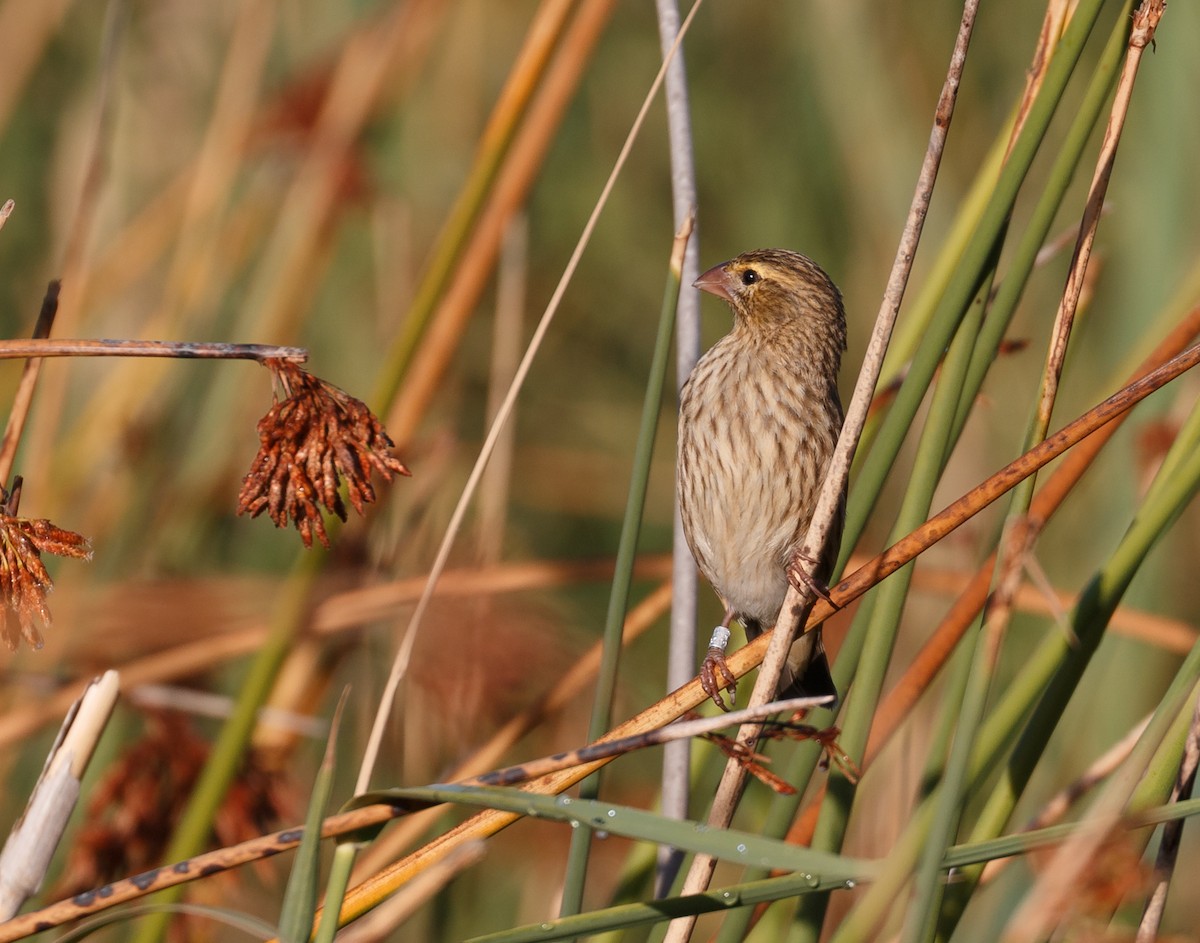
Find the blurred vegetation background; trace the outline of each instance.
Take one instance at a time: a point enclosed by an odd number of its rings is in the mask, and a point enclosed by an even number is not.
[[[17,204],[0,237],[0,332],[27,336],[48,279],[65,279],[56,335],[288,343],[311,348],[310,370],[387,412],[381,375],[538,3],[479,0],[76,3],[0,3],[0,196]],[[257,445],[255,422],[272,403],[268,373],[245,363],[48,360],[15,469],[26,478],[21,510],[90,536],[94,563],[50,562],[57,586],[44,649],[6,655],[5,817],[15,819],[59,721],[49,696],[104,668],[145,665],[149,655],[212,639],[211,661],[131,675],[154,685],[235,695],[252,652],[222,647],[271,620],[300,547],[295,534],[234,516],[237,488]],[[848,398],[901,230],[962,8],[948,0],[885,4],[707,0],[685,44],[696,154],[700,256],[705,267],[754,247],[785,246],[813,256],[843,288],[851,327],[842,398]],[[487,427],[489,388],[512,367],[492,360],[500,336],[525,340],[550,296],[661,58],[652,3],[607,4],[605,23],[521,211],[505,264],[524,301],[501,317],[491,276],[427,408],[397,442],[415,477],[393,484],[377,507],[341,528],[313,605],[334,597],[347,625],[296,644],[272,701],[295,715],[327,717],[340,686],[352,684],[339,797],[345,798],[408,604],[360,617],[336,593],[425,574]],[[516,409],[510,474],[493,478],[451,560],[452,568],[606,560],[614,555],[673,229],[665,109],[657,102],[578,269]],[[1100,230],[1086,308],[1075,332],[1053,428],[1107,396],[1198,294],[1200,10],[1173,3],[1141,72]],[[507,594],[446,593],[428,615],[375,781],[414,784],[438,779],[513,714],[538,698],[599,634],[608,593],[604,572]],[[1116,543],[1200,384],[1188,375],[1138,409],[1044,535],[1036,558],[1050,586],[1072,596]],[[977,173],[1021,95],[1045,4],[1019,0],[983,5],[909,297],[917,292]],[[1156,705],[1182,650],[1125,632],[1106,639],[1016,820],[1029,815]],[[1021,441],[1071,250],[1063,248],[1035,272],[1008,336],[1030,345],[998,360],[939,488],[936,510],[1014,457]],[[452,939],[554,915],[567,830],[521,822],[419,918],[410,938]],[[865,778],[848,852],[882,855],[908,815],[938,701],[925,698],[876,776]],[[1193,506],[1155,549],[1125,601],[1188,636],[1200,610],[1200,516]],[[923,557],[895,657],[903,665],[954,597],[935,577],[965,573],[987,554],[1000,516],[986,512]],[[662,580],[671,538],[674,401],[668,396],[651,477],[635,602]],[[298,820],[319,753],[318,741],[264,725],[255,742],[288,824]],[[624,655],[618,716],[631,714],[664,693],[665,617]],[[389,36],[389,51],[344,107],[345,147],[318,133],[322,103],[357,45]],[[287,860],[193,893],[273,917]],[[122,704],[90,781],[110,775],[120,754],[162,719],[136,688]],[[582,743],[589,703],[586,693],[515,746],[510,761]],[[654,753],[624,759],[605,781],[609,799],[653,807],[660,762]],[[598,845],[586,903],[608,902],[631,846],[616,838]],[[1051,613],[1021,613],[1005,646],[1004,672],[1020,672],[1023,652],[1057,627]],[[907,479],[905,453],[860,546],[880,550]],[[1092,145],[1053,230],[1074,234],[1090,177]],[[1165,928],[1194,940],[1198,902],[1173,896]],[[1043,176],[1083,86],[1075,82],[1032,174]],[[728,310],[704,303],[705,347],[728,329]],[[721,758],[708,750],[696,795],[709,795]],[[186,729],[211,740],[220,719],[194,715]],[[715,598],[701,586],[701,627],[720,616]],[[147,802],[138,812],[165,836],[166,811]],[[1100,26],[1084,54],[1085,75],[1111,25]],[[752,784],[745,828],[770,796]],[[0,369],[0,391],[12,398],[20,367]],[[835,648],[849,618],[838,617],[827,634]],[[92,811],[64,839],[77,848]]]

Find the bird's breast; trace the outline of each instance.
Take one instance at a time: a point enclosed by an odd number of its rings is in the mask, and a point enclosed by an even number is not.
[[[687,537],[701,571],[735,612],[773,625],[787,588],[785,565],[808,526],[826,468],[840,430],[841,408],[823,376],[806,374],[802,363],[782,365],[740,355],[736,348],[721,341],[698,364],[682,393],[679,432],[679,499]]]

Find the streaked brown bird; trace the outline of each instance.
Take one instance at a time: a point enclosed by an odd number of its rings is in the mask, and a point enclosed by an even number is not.
[[[735,315],[732,329],[700,359],[682,390],[679,421],[677,487],[684,531],[697,565],[725,605],[724,626],[739,618],[750,640],[775,624],[788,588],[787,568],[799,555],[844,418],[836,382],[846,341],[845,315],[840,292],[824,271],[807,257],[784,249],[750,251],[705,272],[693,285],[726,301]],[[779,697],[837,695],[818,629],[801,634],[791,648],[780,684]],[[710,647],[700,674],[704,690],[724,709],[721,689],[735,693],[736,682],[725,663],[723,648]],[[845,494],[822,561],[796,561],[819,588],[827,580],[840,545]]]

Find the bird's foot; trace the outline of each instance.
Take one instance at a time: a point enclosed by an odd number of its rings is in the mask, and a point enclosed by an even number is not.
[[[861,777],[861,771],[850,755],[840,746],[836,739],[841,730],[837,727],[830,727],[820,730],[814,730],[809,738],[814,740],[820,745],[824,753],[820,766],[824,769],[828,769],[831,762],[838,767],[849,782],[853,784],[858,782]]]
[[[730,708],[726,705],[721,695],[722,689],[730,691],[730,704],[736,704],[736,678],[728,667],[725,656],[725,651],[730,635],[729,629],[723,625],[714,630],[708,650],[700,668],[699,677],[702,688],[720,709],[727,712]]]
[[[730,692],[730,705],[736,705],[736,679],[727,665],[724,650],[710,646],[700,669],[699,676],[702,688],[721,710],[728,712],[731,708],[725,704],[721,694],[722,689]]]
[[[828,585],[812,575],[818,566],[817,562],[798,548],[793,555],[787,570],[790,581],[799,588],[801,584],[810,590],[814,595],[827,603],[836,611],[840,611],[842,607],[831,597]]]

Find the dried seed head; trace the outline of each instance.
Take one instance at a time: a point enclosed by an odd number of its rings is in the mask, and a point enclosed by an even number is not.
[[[394,446],[381,424],[365,404],[336,387],[308,373],[292,361],[270,360],[265,362],[284,394],[258,424],[260,449],[242,485],[237,511],[254,517],[265,511],[279,528],[293,521],[306,547],[311,547],[314,535],[326,549],[330,544],[318,505],[346,521],[346,511],[339,489],[344,478],[350,502],[359,514],[377,497],[369,479],[374,469],[389,483],[395,475],[411,475],[410,471],[388,451]]]
[[[175,711],[151,711],[146,718],[145,732],[111,763],[92,791],[84,818],[57,889],[58,896],[75,895],[125,875],[141,872],[161,862],[178,820],[212,751],[187,717]],[[295,800],[286,792],[283,777],[267,768],[260,751],[250,750],[212,823],[217,843],[228,846],[253,838],[295,816]]]
[[[64,530],[44,519],[32,520],[0,514],[0,594],[3,598],[4,608],[0,610],[0,633],[9,649],[14,651],[22,638],[34,649],[42,648],[42,638],[38,623],[49,626],[51,618],[45,599],[54,585],[39,555],[43,552],[86,560],[91,558],[90,542],[79,534]],[[15,613],[17,625],[11,623]]]

